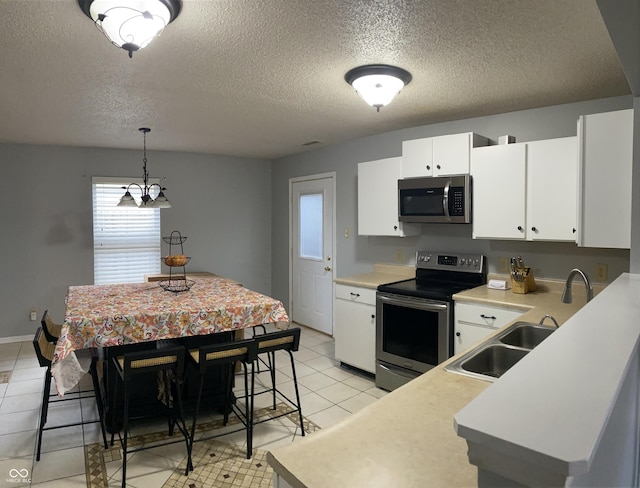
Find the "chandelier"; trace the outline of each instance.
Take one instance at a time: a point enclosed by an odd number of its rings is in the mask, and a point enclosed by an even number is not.
[[[412,75],[407,71],[401,68],[387,65],[364,65],[352,69],[345,74],[345,81],[351,85],[364,100],[369,105],[376,108],[379,113],[381,107],[388,105],[402,89],[405,86],[411,81]]]
[[[79,5],[85,14],[94,21],[95,25],[107,38],[112,44],[127,51],[131,59],[133,53],[145,47],[154,39],[160,36],[166,26],[179,15],[181,8],[180,0],[78,0]]]
[[[146,144],[146,134],[150,132],[151,128],[139,128],[139,131],[143,133],[144,144],[143,161],[143,178],[144,188],[136,183],[132,183],[127,186],[122,188],[126,190],[125,194],[120,199],[118,206],[123,207],[154,208],[171,208],[171,204],[164,194],[165,187],[163,187],[157,183],[148,184],[149,176],[147,169]],[[139,206],[129,191],[132,186],[137,186],[140,190],[142,194]],[[158,196],[154,199],[151,195],[151,189],[155,187],[158,189]]]

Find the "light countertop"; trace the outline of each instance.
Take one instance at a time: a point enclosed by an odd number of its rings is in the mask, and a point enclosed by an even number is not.
[[[335,279],[334,283],[374,289],[383,284],[409,279],[415,278],[415,266],[383,264],[375,264],[373,272],[349,276]]]
[[[477,468],[468,462],[466,442],[456,434],[454,427],[454,415],[485,390],[490,387],[492,383],[444,371],[443,367],[455,358],[451,358],[336,425],[268,453],[268,462],[281,477],[294,488],[323,488],[329,486],[365,487],[370,488],[394,486],[410,487],[439,486],[475,486],[477,482]],[[520,296],[509,290],[490,290],[483,286],[457,294],[455,300],[514,307],[523,310],[523,320],[538,321],[545,313],[553,314],[561,325],[587,301],[580,294],[580,284],[574,283],[574,300],[572,304],[562,304],[560,283],[538,281],[539,291]]]

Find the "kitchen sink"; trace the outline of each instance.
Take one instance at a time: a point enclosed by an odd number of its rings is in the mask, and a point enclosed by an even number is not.
[[[498,378],[525,356],[530,351],[526,349],[509,346],[502,344],[488,344],[473,355],[461,363],[461,369],[478,374]]]
[[[528,349],[533,349],[550,335],[556,329],[549,327],[527,322],[515,322],[508,332],[500,335],[500,341],[504,344],[520,347]]]
[[[547,338],[557,328],[539,324],[519,321],[512,324],[502,331],[483,342],[465,354],[445,366],[446,371],[452,372],[488,381],[494,381],[501,376],[525,356],[529,352]]]

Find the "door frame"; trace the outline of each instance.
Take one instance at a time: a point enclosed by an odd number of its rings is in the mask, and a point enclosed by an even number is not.
[[[289,239],[288,263],[289,291],[288,310],[293,311],[292,305],[293,297],[293,288],[292,284],[293,276],[293,250],[294,246],[293,239],[293,185],[296,183],[330,178],[333,192],[332,213],[333,226],[332,231],[333,234],[331,254],[333,263],[331,269],[332,296],[334,296],[335,286],[334,280],[336,275],[336,252],[337,248],[336,221],[337,216],[336,207],[336,171],[298,177],[289,178]],[[335,320],[335,310],[333,310],[331,317],[332,327],[332,331],[334,330]]]

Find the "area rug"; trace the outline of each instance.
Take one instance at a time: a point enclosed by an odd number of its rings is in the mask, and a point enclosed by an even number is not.
[[[246,459],[246,448],[212,439],[194,444],[192,455],[194,470],[186,477],[184,473],[186,460],[183,461],[165,483],[162,488],[176,488],[180,487],[191,488],[250,488],[271,487],[273,471],[266,461],[266,450],[254,449],[251,459]],[[87,488],[108,488],[106,463],[121,460],[121,452],[119,444],[105,450],[102,444],[85,445],[85,463]],[[256,418],[273,417],[288,412],[282,419],[298,426],[297,412],[284,403],[278,403],[275,410],[268,407],[255,411]],[[133,436],[128,440],[131,447],[167,438],[166,432]],[[222,419],[200,424],[196,427],[198,432],[211,431],[222,427]],[[303,417],[304,434],[310,434],[320,429],[317,425]],[[230,416],[227,426],[232,426],[240,422],[236,417]]]

